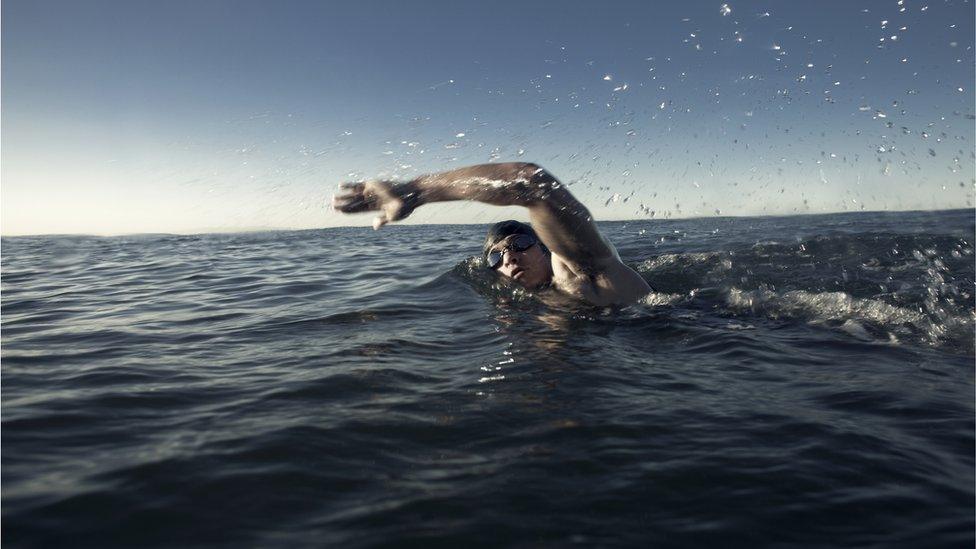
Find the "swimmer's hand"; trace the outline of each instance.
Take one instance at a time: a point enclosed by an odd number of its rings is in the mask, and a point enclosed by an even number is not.
[[[409,216],[418,205],[417,194],[409,182],[398,183],[387,181],[375,181],[344,183],[339,184],[339,192],[333,196],[332,203],[333,209],[345,213],[357,213],[375,211],[380,213],[374,218],[373,225],[374,231],[390,222],[401,220]]]

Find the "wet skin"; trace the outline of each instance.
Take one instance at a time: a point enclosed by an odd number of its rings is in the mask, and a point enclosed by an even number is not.
[[[522,206],[528,210],[531,225],[549,252],[535,246],[522,252],[505,252],[499,273],[530,289],[549,284],[556,290],[595,305],[624,305],[636,302],[651,291],[646,281],[634,270],[622,263],[611,243],[601,235],[589,212],[552,174],[533,163],[510,162],[471,166],[440,173],[424,175],[409,181],[386,181],[378,180],[341,184],[332,201],[333,208],[344,213],[377,212],[373,225],[375,229],[407,217],[417,208],[430,203],[466,200],[499,206]]]
[[[525,288],[533,289],[551,282],[552,276],[551,256],[543,250],[538,243],[521,252],[505,249],[517,235],[511,235],[492,246],[491,250],[504,250],[501,263],[495,271],[505,277],[513,280]]]

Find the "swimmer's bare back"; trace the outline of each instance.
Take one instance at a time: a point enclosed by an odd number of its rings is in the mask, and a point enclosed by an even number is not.
[[[553,288],[596,305],[620,305],[634,303],[651,291],[646,281],[635,271],[622,263],[614,247],[597,229],[588,210],[549,172],[532,163],[498,163],[472,166],[435,174],[425,175],[409,181],[371,181],[340,184],[338,193],[333,197],[332,205],[335,210],[345,213],[377,212],[373,225],[375,230],[388,223],[406,218],[417,208],[428,203],[467,200],[500,206],[521,206],[527,208],[532,226],[551,253]]]

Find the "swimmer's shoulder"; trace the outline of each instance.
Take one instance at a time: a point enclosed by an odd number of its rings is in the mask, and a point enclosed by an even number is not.
[[[552,287],[575,298],[600,306],[629,304],[634,303],[651,292],[651,288],[639,274],[615,257],[607,261],[597,269],[586,272],[575,271],[559,257],[554,255],[552,264],[553,274]]]

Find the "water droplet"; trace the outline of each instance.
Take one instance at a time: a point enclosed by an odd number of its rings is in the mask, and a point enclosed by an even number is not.
[[[613,79],[612,75],[608,74],[603,77],[604,82],[605,81],[612,81]]]
[[[931,148],[928,149],[928,154],[933,157],[935,157],[936,156],[936,152]]]
[[[465,137],[466,134],[462,132],[461,133],[457,133],[456,136],[457,138],[461,138]]]
[[[729,5],[727,4],[722,4],[720,8],[720,14],[724,16],[728,16],[731,12],[732,11]]]

